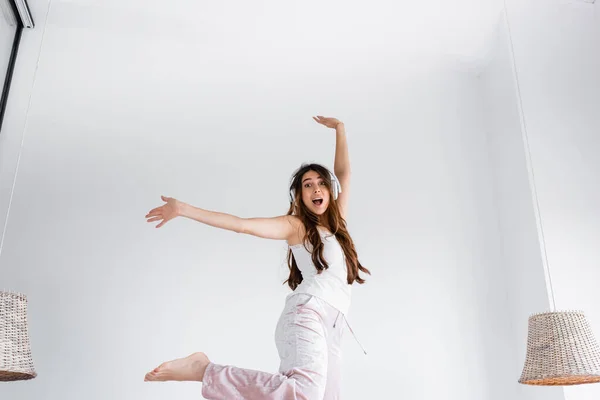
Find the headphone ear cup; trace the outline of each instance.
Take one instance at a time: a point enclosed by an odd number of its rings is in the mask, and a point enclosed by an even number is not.
[[[337,178],[334,174],[330,172],[331,179],[332,183],[332,192],[334,200],[337,200],[338,197],[340,192],[341,192],[341,187],[339,182]]]

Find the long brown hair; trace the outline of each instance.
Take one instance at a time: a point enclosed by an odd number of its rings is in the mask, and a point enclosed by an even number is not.
[[[305,234],[303,240],[304,247],[308,241],[312,248],[312,260],[319,274],[329,267],[323,256],[323,243],[317,227],[321,218],[309,210],[301,199],[302,187],[302,177],[306,172],[311,171],[318,173],[323,180],[330,193],[330,201],[327,209],[322,216],[325,220],[331,232],[337,239],[345,254],[347,269],[347,280],[349,285],[355,281],[361,284],[365,283],[364,279],[359,276],[359,271],[372,275],[359,261],[356,250],[352,239],[347,230],[346,222],[342,216],[337,202],[333,198],[332,183],[329,170],[320,164],[311,163],[302,165],[293,175],[289,190],[295,189],[295,197],[286,215],[295,215],[301,220],[305,228]],[[287,259],[290,272],[289,278],[285,282],[293,291],[303,280],[301,272],[298,268],[291,249],[289,249]]]

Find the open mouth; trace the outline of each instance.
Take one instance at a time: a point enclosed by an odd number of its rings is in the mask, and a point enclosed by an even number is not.
[[[313,199],[312,203],[318,206],[322,205],[323,201],[323,199],[319,198],[315,198],[317,199]]]

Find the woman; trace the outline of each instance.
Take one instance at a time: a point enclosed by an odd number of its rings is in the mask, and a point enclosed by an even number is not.
[[[348,205],[350,181],[350,166],[344,124],[337,119],[318,116],[315,121],[336,131],[336,145],[334,167],[335,175],[319,164],[302,165],[294,174],[290,187],[290,208],[286,215],[269,218],[242,218],[232,215],[204,210],[163,196],[164,205],[147,213],[148,222],[160,221],[158,228],[177,216],[183,216],[211,226],[268,239],[286,240],[289,246],[288,261],[290,272],[287,282],[292,291],[286,298],[285,306],[277,324],[275,338],[280,360],[279,373],[275,374],[212,363],[204,353],[198,352],[187,357],[164,363],[146,375],[145,381],[202,381],[202,396],[208,399],[339,399],[341,386],[341,342],[345,319],[350,305],[351,286],[355,281],[361,284],[365,282],[359,275],[359,271],[370,274],[360,263],[345,221]]]

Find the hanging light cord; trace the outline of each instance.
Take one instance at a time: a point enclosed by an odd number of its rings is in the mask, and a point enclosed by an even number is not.
[[[507,8],[506,0],[503,0],[504,4],[504,11],[507,28],[511,54],[514,79],[516,83],[516,87],[520,120],[522,133],[522,137],[525,148],[526,160],[533,203],[536,220],[537,230],[539,237],[539,242],[547,289],[552,312],[556,310],[555,300],[550,271],[541,216],[533,168],[526,123],[523,110],[523,106],[517,68],[515,59],[515,55],[510,25]]]

